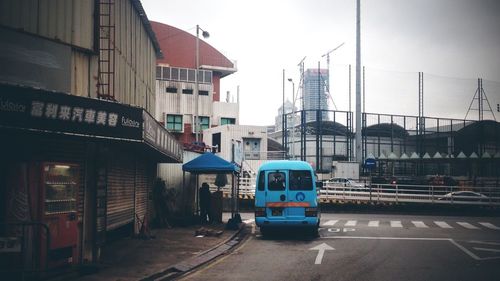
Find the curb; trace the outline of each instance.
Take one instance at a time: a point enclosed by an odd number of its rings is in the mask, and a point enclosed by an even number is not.
[[[144,278],[138,280],[143,281],[173,280],[185,274],[202,265],[207,263],[220,256],[226,253],[230,250],[236,246],[243,240],[247,233],[243,230],[246,228],[247,224],[241,223],[238,230],[232,235],[227,239],[219,244],[193,257],[186,260],[173,265],[166,269],[155,273]]]

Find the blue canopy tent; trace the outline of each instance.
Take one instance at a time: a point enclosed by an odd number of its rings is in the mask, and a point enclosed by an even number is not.
[[[183,175],[183,191],[185,188],[185,171],[196,175],[196,191],[195,195],[196,207],[196,213],[198,213],[198,190],[199,186],[198,177],[201,174],[232,174],[231,189],[231,218],[234,218],[234,216],[237,211],[237,203],[238,193],[239,185],[235,190],[235,184],[234,175],[239,176],[240,171],[240,167],[233,163],[229,162],[214,154],[210,152],[206,152],[198,157],[182,165]]]

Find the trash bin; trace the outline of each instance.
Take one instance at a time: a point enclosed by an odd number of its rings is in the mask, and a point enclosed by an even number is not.
[[[211,213],[213,222],[222,223],[222,213],[223,207],[222,200],[223,198],[222,191],[217,191],[212,193],[211,198]]]

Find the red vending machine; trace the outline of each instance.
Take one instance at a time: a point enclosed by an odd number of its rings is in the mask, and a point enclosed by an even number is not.
[[[49,267],[56,267],[73,264],[77,263],[78,223],[77,206],[77,200],[79,181],[79,165],[60,163],[43,163],[42,182],[42,221],[48,225],[50,236],[50,246],[45,256]]]

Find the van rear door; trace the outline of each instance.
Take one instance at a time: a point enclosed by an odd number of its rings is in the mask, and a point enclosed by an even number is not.
[[[311,172],[308,170],[289,170],[289,189],[288,193],[289,199],[289,206],[288,210],[287,215],[289,219],[303,219],[305,216],[305,208],[311,207],[315,207],[316,197],[316,192],[313,188],[313,181]]]
[[[266,207],[268,207],[268,218],[283,219],[287,216],[287,208],[285,208],[286,202],[288,202],[288,196],[286,186],[286,172],[277,170],[275,171],[269,171],[267,174],[267,180],[266,203]]]

